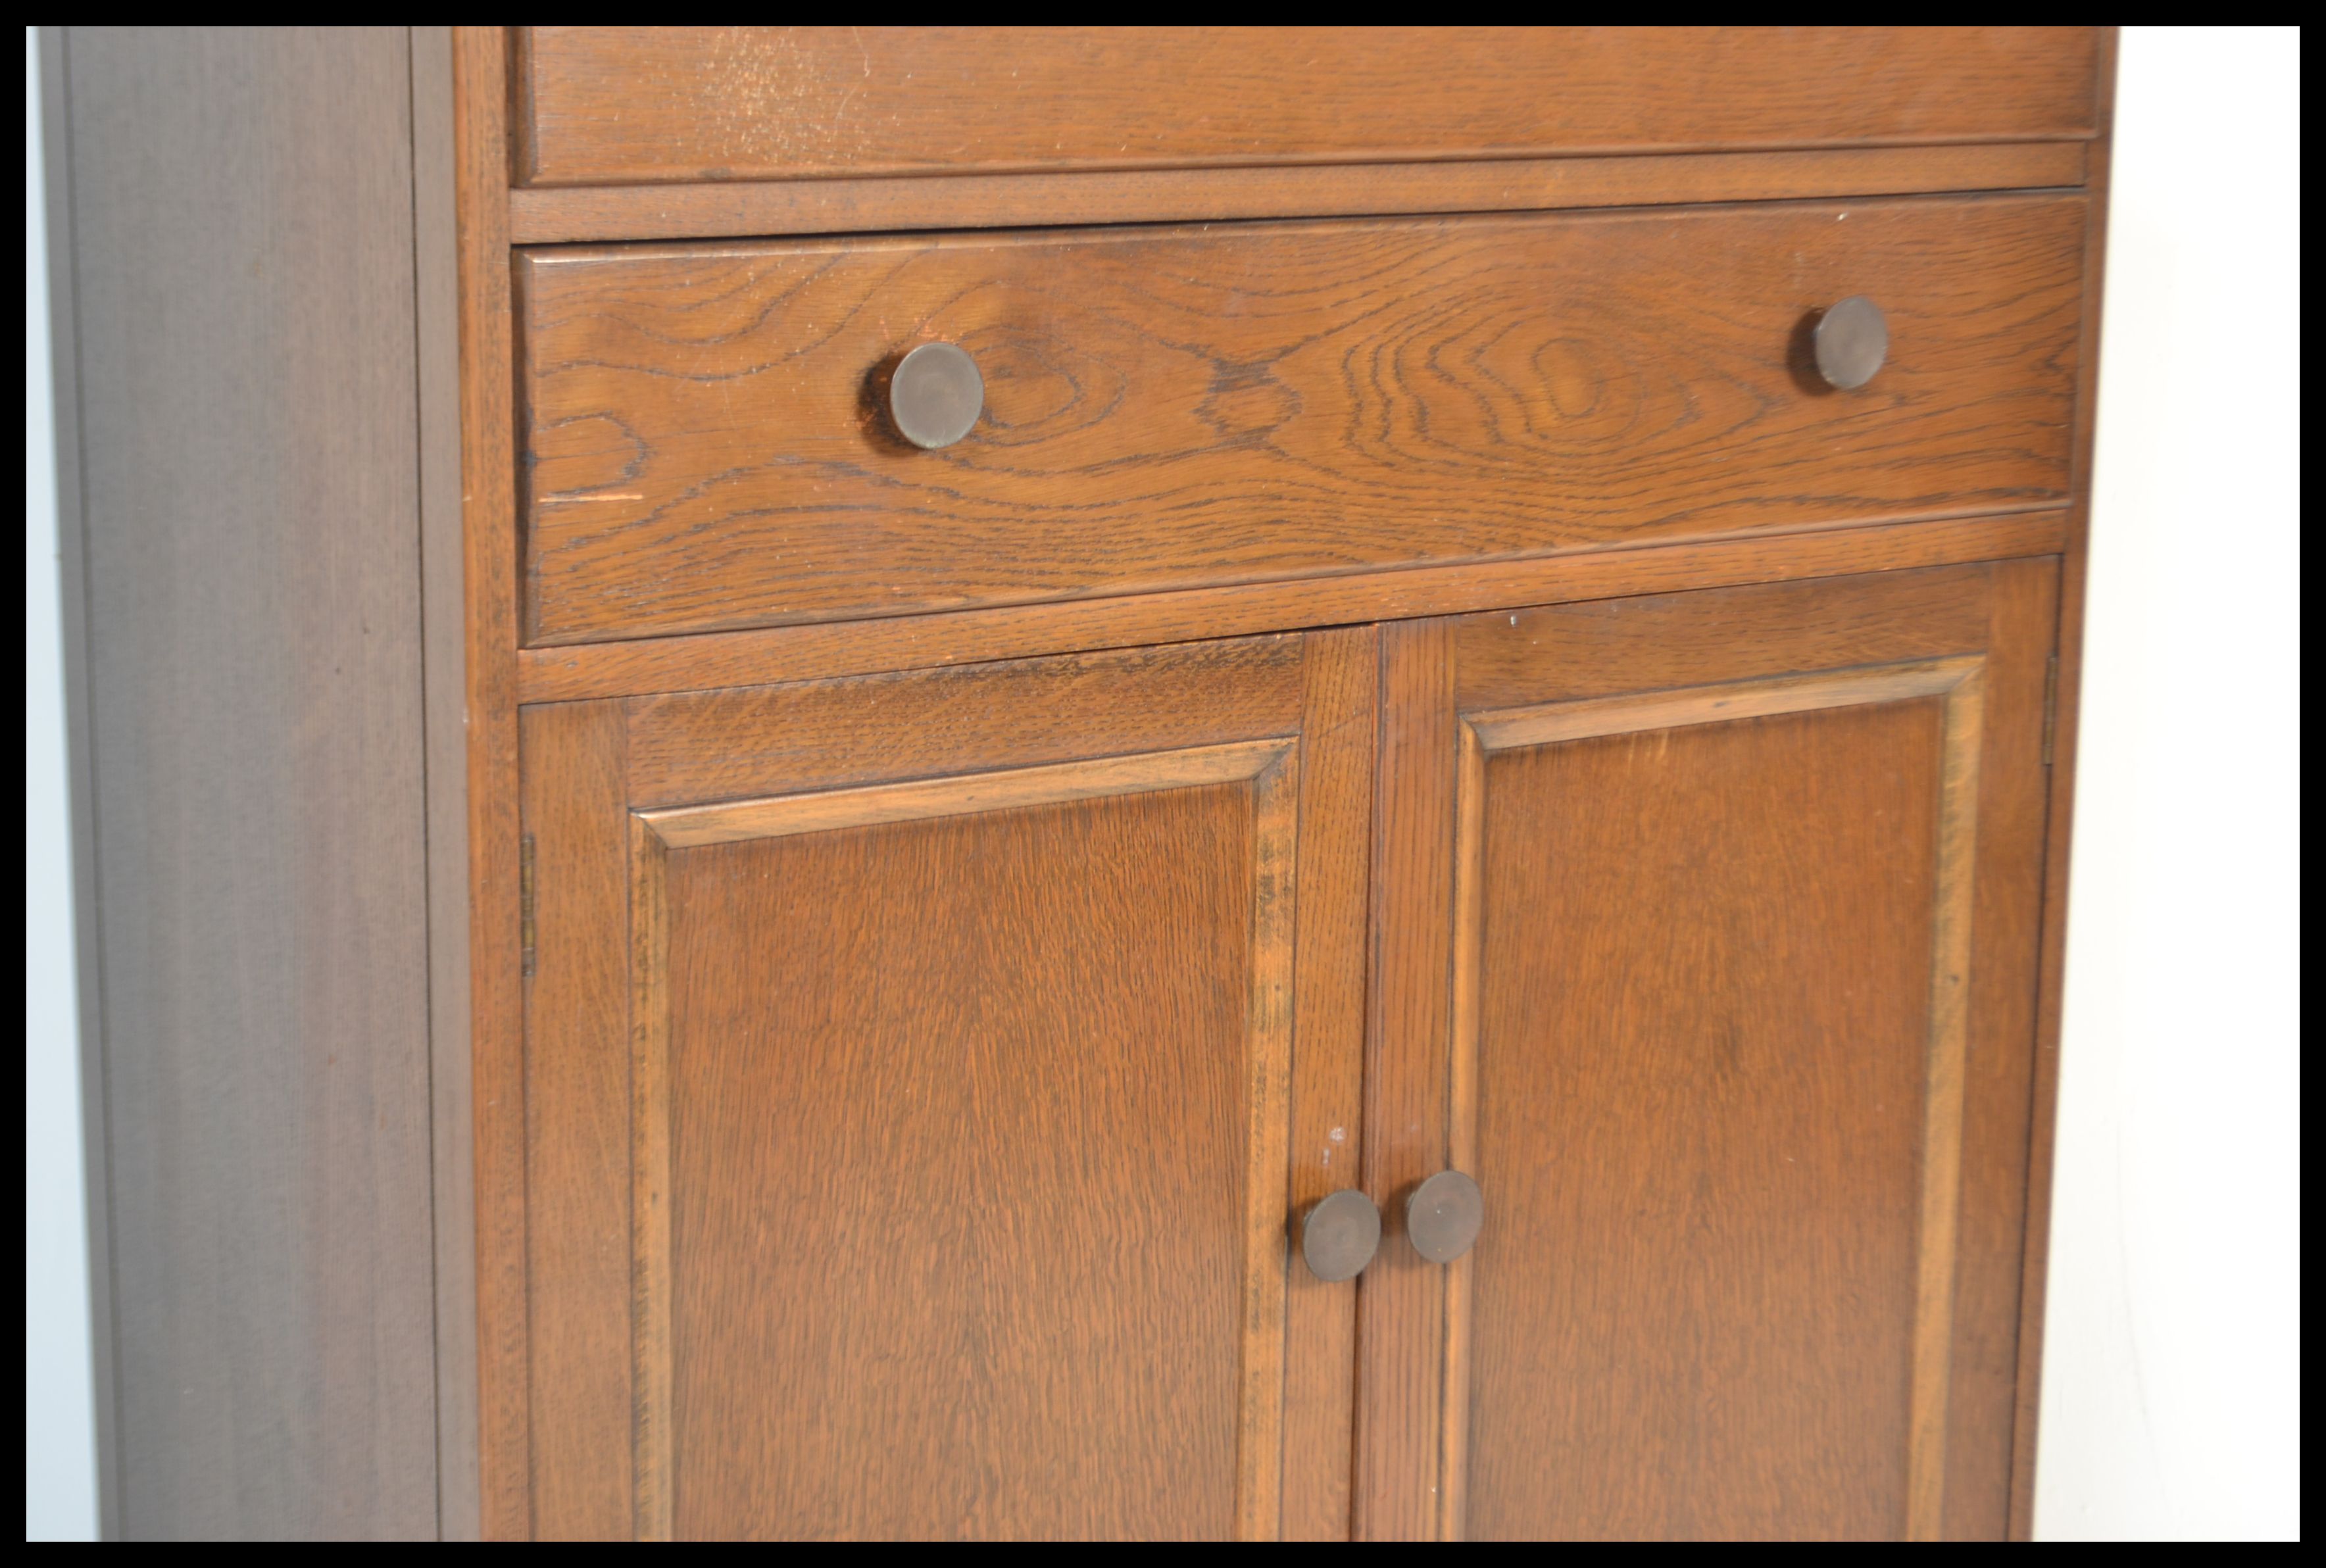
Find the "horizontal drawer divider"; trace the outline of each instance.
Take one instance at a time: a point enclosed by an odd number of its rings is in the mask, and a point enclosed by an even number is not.
[[[1093,599],[522,650],[518,656],[518,701],[538,703],[665,693],[922,668],[1655,593],[2057,554],[2067,547],[2068,512],[2058,508],[1588,551],[1527,560],[1476,562]]]
[[[1177,170],[1106,171],[516,189],[510,192],[510,238],[518,245],[1262,218],[1539,210],[2080,187],[2086,181],[2087,142],[2079,140]]]

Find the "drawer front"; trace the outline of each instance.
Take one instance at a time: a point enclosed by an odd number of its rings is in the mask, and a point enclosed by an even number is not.
[[[1728,147],[2033,139],[2092,134],[2096,38],[2092,28],[1480,29],[907,29],[695,27],[521,29],[517,179],[538,184],[1192,167]]]
[[[2085,207],[2080,196],[2027,196],[1619,213],[524,253],[519,263],[528,639],[554,644],[1216,585],[1781,528],[2056,504],[2067,495]],[[927,341],[958,344],[983,374],[983,416],[958,444],[926,451],[898,439],[882,402],[887,368]],[[1818,379],[1809,328],[1823,307],[1862,294],[1887,316],[1889,357],[1867,385],[1840,393]]]

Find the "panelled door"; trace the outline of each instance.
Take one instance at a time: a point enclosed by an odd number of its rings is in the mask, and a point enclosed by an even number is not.
[[[529,709],[522,730],[529,870],[526,1256],[534,1528],[542,1536],[1574,1537],[2001,1536],[2010,1485],[2056,563],[2042,560],[1675,594],[1283,636]],[[1324,1283],[1298,1261],[1306,1206],[1354,1184],[1381,1205],[1382,1249],[1355,1282]],[[1408,1235],[1406,1199],[1442,1170],[1475,1177],[1484,1216],[1469,1251],[1431,1263]]]
[[[534,1530],[545,1537],[1186,1537],[1346,1532],[1355,1285],[1318,1283],[1292,1259],[1292,1217],[1311,1200],[1356,1183],[1377,635],[1358,630],[526,710],[522,735],[529,863],[527,1331]]]
[[[2056,569],[2045,560],[1579,604],[1385,627],[1369,1164],[1389,1233],[1362,1289],[1357,1526],[1363,1535],[1543,1538],[2002,1536],[2009,1489],[2043,825],[2044,717]],[[1448,1166],[1474,1176],[1484,1200],[1475,1247],[1449,1265],[1428,1263],[1399,1235],[1401,1194]]]

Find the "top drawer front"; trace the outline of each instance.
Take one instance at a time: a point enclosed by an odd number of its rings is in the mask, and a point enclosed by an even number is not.
[[[2057,503],[2067,490],[2085,200],[2068,195],[1598,214],[529,252],[519,260],[529,636],[548,644],[1154,590],[1780,527]],[[932,339],[964,347],[984,374],[984,415],[960,444],[924,452],[897,439],[880,405],[879,368]],[[1879,302],[1891,330],[1888,364],[1860,391],[1829,391],[1806,365],[1805,323],[1821,307],[1858,293]]]
[[[960,29],[539,27],[523,30],[516,179],[520,183],[566,184],[1363,162],[1641,150],[2034,139],[2092,134],[2096,41],[2092,28]]]

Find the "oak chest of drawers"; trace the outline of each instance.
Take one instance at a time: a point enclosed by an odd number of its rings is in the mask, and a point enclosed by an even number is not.
[[[2026,1533],[2113,35],[2100,29],[965,30],[526,28],[51,36],[49,119],[65,188],[82,593],[90,945],[149,963],[83,981],[101,1015],[107,1507],[116,1532],[608,1537],[1990,1538]],[[159,808],[191,792],[226,857]]]

